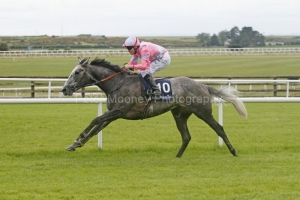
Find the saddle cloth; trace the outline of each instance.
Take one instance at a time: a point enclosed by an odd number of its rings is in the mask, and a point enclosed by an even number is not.
[[[172,95],[172,86],[170,80],[165,78],[161,78],[159,79],[155,79],[155,81],[161,92],[161,96],[160,99],[163,100],[172,100],[173,96]],[[138,74],[139,77],[141,81],[143,87],[142,88],[142,94],[145,94],[145,96],[149,97],[152,90],[150,84],[141,76],[143,75]]]

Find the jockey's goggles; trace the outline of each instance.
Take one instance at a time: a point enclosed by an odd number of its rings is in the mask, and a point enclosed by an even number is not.
[[[134,46],[126,46],[127,50],[130,51],[133,47]]]

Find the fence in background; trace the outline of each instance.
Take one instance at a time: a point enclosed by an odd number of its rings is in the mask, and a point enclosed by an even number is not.
[[[168,49],[170,55],[175,56],[191,56],[212,55],[270,55],[275,54],[273,55],[280,54],[300,54],[300,48],[190,48],[186,49]],[[96,50],[42,50],[20,51],[0,51],[0,58],[25,58],[48,57],[77,57],[82,56],[80,57],[89,56],[124,56],[122,55],[128,56],[128,51],[125,49],[102,49]]]
[[[251,96],[251,94],[253,98],[253,93],[264,94],[268,93],[272,97],[281,96],[290,97],[293,91],[293,96],[298,96],[300,93],[300,89],[295,88],[300,82],[297,77],[291,77],[285,80],[274,79],[268,80],[262,79],[264,80],[242,79],[237,80],[227,79],[202,79],[194,78],[195,81],[201,82],[205,84],[211,85],[224,86],[234,87],[241,92],[243,92],[243,96]],[[47,94],[46,98],[57,97],[62,97],[62,94],[60,92],[64,83],[68,79],[64,78],[0,78],[0,97],[5,98],[9,98],[13,97],[17,98],[28,97],[34,98],[39,97],[45,97],[45,95],[37,95],[40,93]],[[89,95],[89,97],[98,97],[102,95],[102,91],[96,86],[84,88],[80,91],[76,91],[75,95],[85,97],[85,95]],[[21,85],[16,85],[19,87],[12,87],[15,82],[19,82],[24,83]],[[6,94],[12,94],[12,93],[16,94],[12,96]],[[5,85],[6,82],[9,85]]]

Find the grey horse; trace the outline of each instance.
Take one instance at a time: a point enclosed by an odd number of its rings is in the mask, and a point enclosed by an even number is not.
[[[212,114],[212,100],[216,97],[232,103],[240,116],[247,118],[247,111],[242,101],[237,98],[237,91],[230,88],[226,88],[216,89],[210,86],[199,83],[187,77],[178,77],[168,79],[172,90],[172,99],[166,100],[152,100],[143,94],[143,85],[138,75],[122,68],[103,59],[96,58],[89,63],[89,59],[86,58],[82,60],[78,57],[78,64],[71,73],[68,79],[65,83],[62,90],[63,94],[70,96],[77,90],[83,87],[94,85],[98,86],[107,96],[107,111],[102,115],[95,118],[79,136],[72,145],[65,149],[73,152],[78,147],[82,147],[86,142],[113,121],[120,118],[131,120],[135,120],[153,117],[157,116],[166,112],[171,111],[182,138],[182,144],[176,156],[181,157],[190,142],[191,138],[187,125],[187,121],[190,116],[194,114],[210,126],[223,140],[232,155],[237,156],[236,151],[231,144],[223,128],[214,118]]]

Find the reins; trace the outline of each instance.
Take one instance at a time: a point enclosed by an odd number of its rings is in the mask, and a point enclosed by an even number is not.
[[[112,78],[118,75],[119,74],[120,74],[126,71],[128,69],[124,68],[123,67],[122,71],[117,72],[97,82],[103,82]]]

